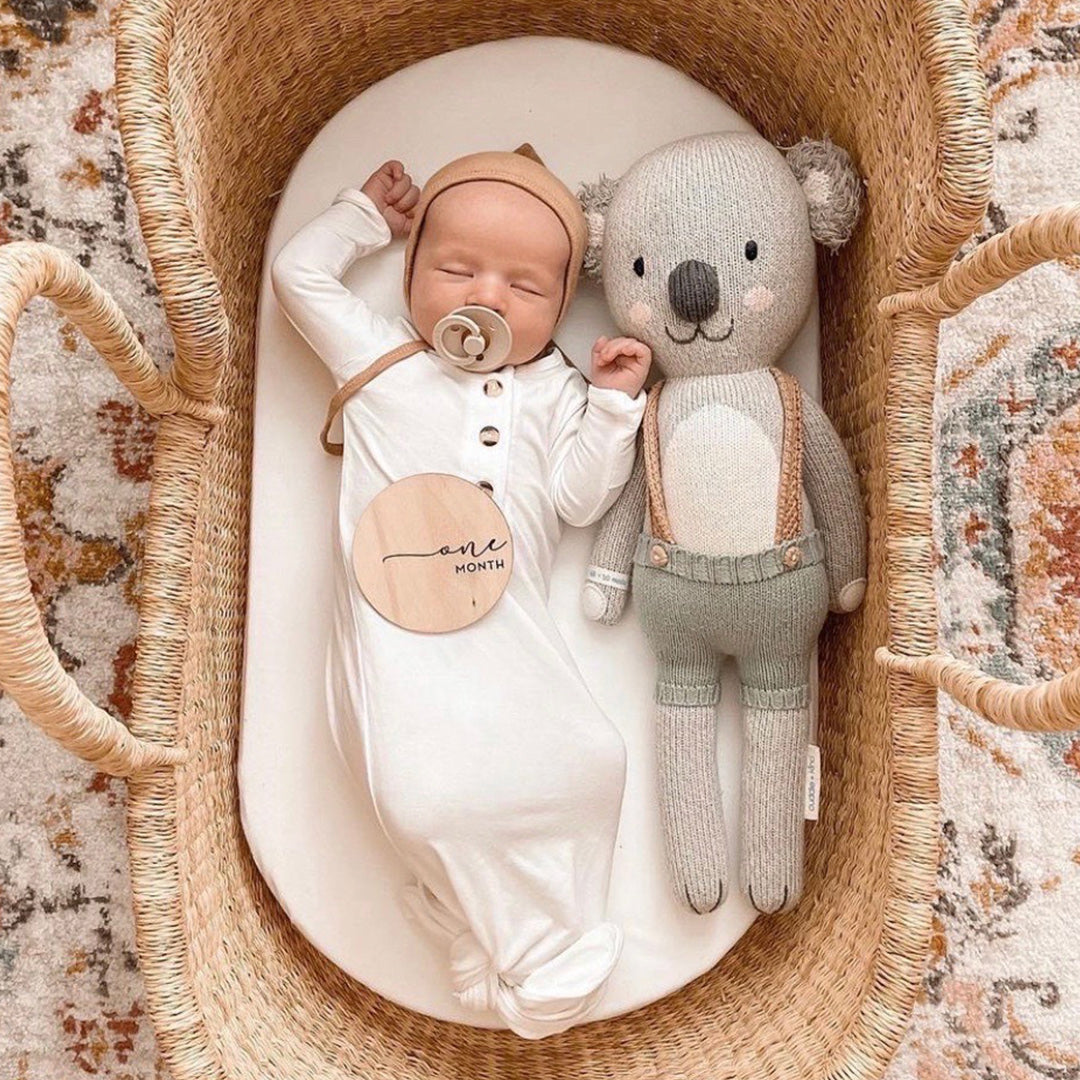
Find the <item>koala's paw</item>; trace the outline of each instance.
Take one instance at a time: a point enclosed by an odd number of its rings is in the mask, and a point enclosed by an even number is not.
[[[849,613],[859,607],[863,600],[866,591],[867,581],[864,577],[846,584],[839,592],[832,605],[832,610],[838,613]]]
[[[610,585],[591,582],[584,585],[582,592],[582,605],[586,618],[607,625],[612,625],[620,619],[625,606],[627,591]]]

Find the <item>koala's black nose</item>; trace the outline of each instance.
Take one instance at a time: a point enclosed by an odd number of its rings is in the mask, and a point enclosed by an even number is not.
[[[699,260],[684,260],[672,270],[668,279],[668,289],[671,306],[680,317],[692,323],[700,323],[716,312],[719,306],[719,285],[717,272],[713,266]]]

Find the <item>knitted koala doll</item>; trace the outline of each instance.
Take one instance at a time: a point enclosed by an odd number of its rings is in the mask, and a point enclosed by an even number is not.
[[[724,821],[715,753],[715,715],[722,658],[733,655],[739,668],[744,722],[740,872],[744,894],[758,911],[769,914],[793,908],[802,894],[805,765],[809,723],[809,681],[812,650],[828,612],[852,612],[865,591],[866,526],[857,478],[843,444],[820,406],[776,366],[805,319],[813,293],[815,241],[834,250],[846,242],[858,217],[862,186],[845,151],[828,142],[804,140],[784,153],[755,133],[715,133],[684,138],[652,151],[615,182],[604,176],[579,192],[591,226],[584,271],[601,282],[618,329],[649,344],[663,377],[650,391],[634,473],[597,532],[582,603],[589,617],[611,625],[621,616],[631,584],[640,621],[657,659],[657,743],[660,800],[669,871],[677,898],[699,914],[713,911],[727,896],[729,878]]]

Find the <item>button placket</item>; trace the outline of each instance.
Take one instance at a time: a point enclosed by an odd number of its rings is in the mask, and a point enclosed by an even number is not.
[[[480,376],[474,398],[478,405],[474,414],[479,421],[466,435],[472,444],[467,453],[475,464],[473,469],[475,482],[490,495],[503,490],[508,462],[512,367]]]

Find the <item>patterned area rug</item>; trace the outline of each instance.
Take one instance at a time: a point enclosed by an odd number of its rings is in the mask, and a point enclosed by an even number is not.
[[[943,336],[937,404],[937,527],[943,644],[992,672],[1021,681],[1050,676],[1080,664],[1080,257],[1032,273],[948,324]],[[997,730],[944,698],[941,706],[942,852],[933,950],[911,1026],[888,1074],[891,1080],[1080,1080],[1080,737],[1038,737]],[[59,749],[0,694],[0,1080],[72,1080],[88,1075],[134,1080],[169,1077],[157,1050],[135,955],[124,829],[124,787]],[[78,333],[39,298],[20,322],[14,361],[13,427],[18,481],[32,576],[50,639],[87,694],[120,717],[129,716],[140,551],[155,428]],[[109,27],[116,0],[7,0],[0,17],[0,240],[43,238],[75,256],[122,305],[153,356],[171,360],[171,346],[126,187],[116,120]],[[996,187],[983,238],[1044,207],[1080,196],[1080,0],[982,0],[971,7],[993,100],[997,140]]]

